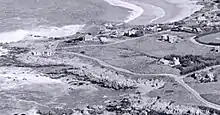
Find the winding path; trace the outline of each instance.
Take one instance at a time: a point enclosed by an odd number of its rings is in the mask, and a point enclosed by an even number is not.
[[[70,53],[75,55],[81,57],[93,60],[100,64],[101,65],[105,67],[111,68],[118,71],[134,75],[141,76],[165,76],[173,78],[181,85],[187,89],[189,91],[199,100],[205,104],[209,107],[218,110],[220,110],[220,105],[215,104],[208,101],[201,97],[199,93],[194,89],[188,85],[184,82],[184,78],[195,73],[203,71],[206,71],[210,69],[220,67],[220,65],[211,66],[206,68],[189,73],[185,75],[179,75],[163,73],[161,74],[148,74],[136,73],[126,69],[114,66],[107,63],[102,60],[89,56],[79,53],[71,52]],[[137,38],[124,40],[108,44],[97,45],[93,45],[77,46],[74,47],[94,47],[99,46],[97,47],[110,46],[116,44],[123,43],[128,41],[137,40],[135,39],[140,39],[140,37]]]
[[[176,79],[174,80],[178,82],[178,83],[184,87],[189,91],[199,100],[208,106],[208,107],[213,108],[217,110],[220,110],[220,105],[215,104],[208,101],[202,98],[199,93],[184,82],[184,78],[186,78],[188,76],[197,72],[206,71],[212,68],[215,68],[220,67],[220,65],[213,66],[209,67],[196,71],[193,72],[185,75],[181,75],[167,74],[166,73],[160,74],[146,74],[136,73],[123,68],[120,68],[109,64],[99,59],[85,55],[77,53],[72,53],[71,51],[71,54],[73,54],[77,56],[82,57],[93,60],[97,62],[101,65],[105,67],[108,67],[121,72],[128,73],[134,75],[143,76],[147,75],[154,76],[166,76]]]
[[[195,37],[194,35],[191,39],[190,37],[190,41],[195,44],[198,45],[208,47],[217,47],[215,46],[203,44],[200,43],[195,40],[196,35]]]
[[[220,65],[213,66],[209,67],[196,71],[193,72],[185,75],[180,75],[161,73],[163,74],[148,74],[136,73],[129,70],[111,65],[107,63],[102,60],[89,56],[79,53],[70,52],[70,53],[75,55],[81,57],[93,60],[100,64],[101,65],[105,67],[111,68],[118,71],[134,75],[143,76],[147,75],[154,76],[167,76],[175,79],[178,83],[184,87],[189,91],[199,100],[208,106],[208,107],[213,108],[217,110],[220,110],[220,105],[215,104],[208,101],[201,97],[199,93],[194,89],[192,88],[184,82],[184,78],[188,77],[187,76],[197,72],[206,71],[212,68],[220,67]],[[133,4],[128,3],[120,0],[103,0],[105,1],[112,5],[117,6],[124,7],[133,10],[127,20],[123,21],[126,23],[127,23],[141,16],[144,11],[142,8]],[[113,43],[98,45],[90,45],[78,46],[73,46],[78,48],[83,47],[97,47],[110,46],[116,44],[123,43],[129,41],[135,40],[141,38],[135,38],[133,39],[129,39],[118,41]],[[192,41],[192,42],[196,43],[193,41]]]

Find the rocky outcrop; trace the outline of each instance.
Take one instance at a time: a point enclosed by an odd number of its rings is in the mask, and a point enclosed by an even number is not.
[[[175,104],[175,102],[172,102],[161,100],[160,97],[152,98],[142,97],[141,95],[137,94],[132,94],[123,97],[117,100],[112,100],[106,101],[104,105],[89,105],[84,107],[72,109],[59,108],[59,109],[56,108],[51,110],[47,112],[44,112],[39,110],[38,113],[40,115],[48,115],[48,113],[50,113],[49,115],[64,115],[62,114],[71,115],[217,115],[218,111],[213,109],[211,109],[204,107],[198,107],[182,105]]]
[[[147,93],[155,89],[157,89],[164,86],[165,82],[161,80],[155,79],[146,80],[144,79],[139,79],[135,80],[130,78],[128,78],[122,74],[119,74],[113,70],[109,70],[105,68],[96,67],[87,65],[86,67],[85,65],[83,66],[74,67],[68,68],[64,68],[58,71],[48,72],[47,74],[51,76],[52,76],[53,79],[58,79],[66,77],[72,80],[68,80],[67,83],[71,85],[82,85],[88,83],[95,84],[102,87],[109,88],[116,90],[120,90],[135,89],[143,93]]]
[[[56,74],[59,76],[56,78],[60,78],[68,76],[73,78],[78,81],[85,81],[89,82],[93,84],[96,84],[102,87],[116,89],[114,90],[129,89],[133,89],[137,87],[135,83],[136,82],[132,80],[124,77],[125,76],[118,75],[113,72],[112,72],[96,73],[90,71],[85,68],[70,68],[68,69],[64,69],[58,72],[54,72],[46,73],[52,75]],[[70,81],[67,83],[74,85],[72,81]]]

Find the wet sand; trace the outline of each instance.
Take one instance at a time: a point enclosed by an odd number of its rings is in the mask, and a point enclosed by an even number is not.
[[[23,0],[0,0],[0,8],[3,12],[0,13],[0,32],[1,42],[14,41],[22,40],[27,34],[40,33],[37,35],[45,34],[45,30],[51,37],[53,33],[61,33],[57,36],[68,33],[71,35],[80,30],[77,25],[83,25],[91,21],[97,21],[124,22],[131,24],[140,25],[144,25],[152,23],[162,23],[166,22],[179,20],[185,17],[190,14],[190,10],[193,10],[194,5],[183,4],[188,0],[174,1],[169,1],[169,3],[165,0],[107,0],[68,0],[63,1],[57,0],[31,0],[27,1]],[[46,29],[38,28],[42,26],[48,28]],[[190,6],[190,8],[185,7],[186,5]],[[58,32],[55,30],[59,30]]]
[[[154,23],[161,23],[174,22],[182,19],[190,15],[201,8],[201,6],[196,5],[195,2],[196,1],[192,2],[188,0],[182,0],[178,1],[172,0],[122,0],[129,3],[134,4],[143,8],[144,10],[143,14],[141,16],[130,22],[128,23],[133,24],[138,24],[138,25]]]
[[[0,0],[0,10],[2,11],[0,14],[0,32],[5,32],[18,29],[33,28],[40,25],[57,26],[59,27],[62,26],[78,24],[84,24],[90,21],[108,21],[123,22],[129,16],[129,12],[131,9],[109,5],[108,3],[103,0],[66,0],[62,1],[58,0],[27,0],[29,1],[23,0]],[[180,14],[183,8],[179,7],[176,3],[169,3],[165,0],[122,0],[132,4],[137,5],[144,9],[144,13],[137,19],[130,22],[130,24],[148,24],[152,22],[155,23],[160,23],[165,22],[174,18],[179,14]],[[165,11],[165,17],[163,15]],[[154,20],[158,18],[161,19]]]

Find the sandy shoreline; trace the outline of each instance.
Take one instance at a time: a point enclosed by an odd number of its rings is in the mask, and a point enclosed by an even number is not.
[[[166,12],[161,7],[157,6],[154,4],[148,3],[148,1],[138,0],[124,0],[124,1],[134,4],[143,8],[144,10],[144,11],[141,16],[130,22],[130,24],[143,25],[150,24],[159,19],[164,17],[166,14]]]
[[[131,4],[131,3],[119,0],[103,0],[105,1],[111,5],[116,6],[123,7],[124,8],[131,9],[132,10],[127,18],[127,19],[124,20],[125,23],[127,23],[139,17],[143,14],[144,10],[143,8],[138,6],[134,4]]]
[[[199,11],[203,6],[195,4],[198,2],[194,0],[177,0],[179,1],[173,0],[165,0],[169,3],[174,4],[179,8],[182,10],[180,10],[178,15],[172,19],[171,19],[166,22],[173,22],[178,21],[184,19],[184,18],[189,16],[197,11]]]
[[[195,12],[199,10],[203,7],[201,6],[196,5],[196,1],[186,0],[177,0],[179,1],[173,0],[153,0],[155,1],[147,0],[149,1],[143,0],[103,0],[109,3],[110,5],[122,7],[127,8],[132,10],[127,20],[125,20],[126,23],[137,24],[141,24],[160,23],[165,23],[178,21],[184,19],[184,18],[189,16]]]
[[[24,3],[18,1],[20,0],[14,0],[18,2],[10,1],[0,0],[0,7],[4,9],[9,12],[0,12],[0,43],[13,42],[19,41],[27,38],[27,34],[33,34],[45,36],[56,36],[58,37],[71,35],[78,31],[82,29],[83,25],[91,21],[98,22],[102,21],[117,22],[122,22],[126,17],[129,13],[127,8],[116,7],[109,4],[103,0],[69,0],[65,2],[58,0],[53,0],[41,1],[37,2],[36,0],[29,0]],[[112,12],[116,12],[113,15]]]
[[[123,22],[131,24],[140,25],[144,25],[152,23],[161,23],[177,21],[182,19],[190,15],[201,8],[203,6],[199,6],[195,4],[195,1],[185,0],[176,1],[174,0],[169,1],[167,0],[105,0],[96,3],[100,3],[100,5],[105,5],[100,8],[104,11],[103,14],[98,17],[94,16],[87,16],[90,17],[97,18],[97,20],[114,21],[119,22]],[[49,37],[53,36],[58,37],[70,35],[82,29],[83,25],[76,25],[64,24],[63,26],[55,27],[57,26],[52,27],[48,26],[48,28],[38,28],[38,26],[32,29],[18,29],[13,31],[9,31],[1,33],[0,34],[1,39],[0,40],[1,43],[12,42],[14,42],[22,40],[29,34],[35,34],[43,36],[49,36]],[[112,12],[117,12],[113,14],[112,16]],[[64,20],[60,22],[66,22]],[[115,7],[110,7],[112,6],[117,6]],[[60,21],[59,23],[55,21],[59,25]],[[71,18],[67,16],[67,18]],[[75,13],[76,14],[79,12]],[[92,20],[94,19],[89,19]]]

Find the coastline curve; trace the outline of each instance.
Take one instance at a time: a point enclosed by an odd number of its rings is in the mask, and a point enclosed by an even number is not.
[[[110,4],[110,5],[126,8],[132,10],[131,12],[130,10],[130,15],[128,16],[126,20],[124,20],[124,23],[128,23],[133,20],[137,18],[143,14],[144,13],[144,9],[138,6],[121,0],[103,0],[106,2]]]

